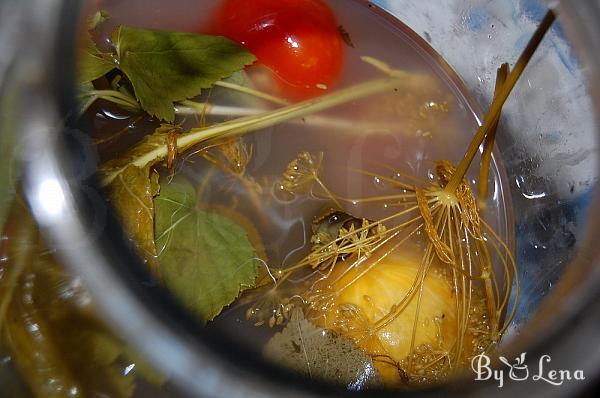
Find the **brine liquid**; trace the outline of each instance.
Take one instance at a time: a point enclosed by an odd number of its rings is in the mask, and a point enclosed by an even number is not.
[[[366,55],[384,61],[393,67],[420,75],[425,83],[411,90],[396,90],[340,106],[332,110],[246,135],[241,139],[253,153],[242,179],[231,175],[202,158],[199,153],[206,144],[181,155],[177,172],[186,176],[197,186],[201,196],[199,207],[227,212],[248,220],[256,227],[264,245],[265,263],[277,269],[290,265],[310,252],[311,222],[334,204],[316,190],[312,193],[291,195],[281,190],[282,175],[289,163],[302,151],[323,155],[321,179],[336,194],[346,198],[361,198],[398,193],[396,189],[378,178],[362,175],[355,170],[369,171],[394,178],[394,169],[410,174],[425,182],[435,180],[434,161],[445,159],[457,165],[478,126],[478,109],[460,81],[443,61],[408,27],[361,1],[328,0],[338,19],[350,36],[355,47],[346,49],[345,67],[338,85],[328,89],[333,90],[382,76],[380,72],[360,59]],[[197,31],[217,2],[184,0],[174,3],[159,0],[106,2],[105,7],[114,17],[107,28],[121,23],[154,28]],[[274,331],[266,327],[256,327],[245,319],[247,304],[243,299],[234,304],[209,325],[260,349]],[[509,234],[508,208],[502,188],[503,182],[497,164],[492,162],[489,202],[484,217],[506,241]],[[268,104],[243,98],[221,89],[211,91],[209,101],[217,105],[264,109],[272,109]],[[357,217],[377,219],[389,213],[389,204],[362,206],[348,202],[343,210]],[[152,123],[146,121],[123,119],[128,130],[119,145],[147,132]],[[100,132],[105,123],[121,116],[99,108],[95,122]],[[110,158],[119,149],[109,142],[99,148]],[[200,118],[191,116],[180,120],[185,125],[196,126]],[[265,74],[259,67],[253,67],[248,73],[258,79]],[[220,116],[208,116],[207,123],[225,120]],[[466,176],[471,183],[476,183],[477,172]],[[250,184],[261,189],[249,189]]]

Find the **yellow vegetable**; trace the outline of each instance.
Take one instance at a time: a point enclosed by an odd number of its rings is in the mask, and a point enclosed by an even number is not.
[[[404,384],[407,380],[408,353],[426,351],[428,355],[437,354],[442,358],[450,351],[457,339],[456,304],[455,294],[447,278],[434,269],[429,270],[421,286],[420,281],[420,261],[414,256],[408,256],[396,250],[377,263],[378,256],[374,255],[370,260],[357,267],[348,267],[352,264],[342,263],[337,265],[336,274],[330,280],[335,281],[330,287],[333,299],[324,308],[313,311],[314,322],[320,326],[352,339],[361,348],[373,356],[377,367],[387,386]],[[394,320],[379,330],[376,326],[376,322],[384,317],[396,306],[404,302],[406,306]]]

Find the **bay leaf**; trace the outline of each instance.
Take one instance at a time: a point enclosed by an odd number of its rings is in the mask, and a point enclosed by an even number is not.
[[[193,186],[184,179],[176,177],[171,183],[162,186],[160,195],[155,200],[155,233],[162,279],[171,292],[191,311],[203,321],[211,320],[238,297],[242,289],[254,286],[258,270],[257,252],[252,246],[244,229],[225,216],[196,209],[197,197]]]
[[[275,334],[269,341],[264,350],[265,357],[309,379],[327,382],[352,390],[360,390],[383,387],[383,383],[374,365],[371,357],[357,347],[349,340],[324,329],[317,327],[305,319],[301,309],[297,308],[293,311],[290,320],[282,332]]]
[[[227,77],[249,65],[255,61],[255,57],[240,45],[224,37],[180,32],[172,32],[144,29],[120,25],[113,33],[111,37],[116,51],[115,58],[119,68],[130,80],[137,98],[145,111],[161,120],[172,122],[175,118],[173,102],[182,101],[199,95],[202,89],[211,87],[215,82]]]

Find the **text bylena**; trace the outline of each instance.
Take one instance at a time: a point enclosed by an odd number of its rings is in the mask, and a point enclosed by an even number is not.
[[[531,367],[525,363],[526,353],[522,353],[519,357],[515,358],[514,363],[509,362],[505,357],[500,356],[499,359],[506,367],[494,369],[491,366],[491,358],[484,353],[474,357],[471,362],[471,367],[475,374],[475,381],[496,380],[499,388],[503,387],[507,379],[514,381],[524,381],[530,379],[537,382],[545,382],[555,386],[559,386],[568,381],[577,380],[585,380],[583,370],[561,370],[551,369],[550,365],[551,359],[550,355],[542,355],[537,363],[537,368]]]

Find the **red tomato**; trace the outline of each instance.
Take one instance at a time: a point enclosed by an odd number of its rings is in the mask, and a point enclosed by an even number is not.
[[[329,88],[336,82],[342,69],[344,54],[344,45],[335,16],[330,8],[322,0],[226,0],[218,8],[213,19],[212,32],[222,35],[242,44],[257,57],[258,62],[269,68],[279,79],[284,92],[289,98],[300,99],[322,94],[324,88]]]

